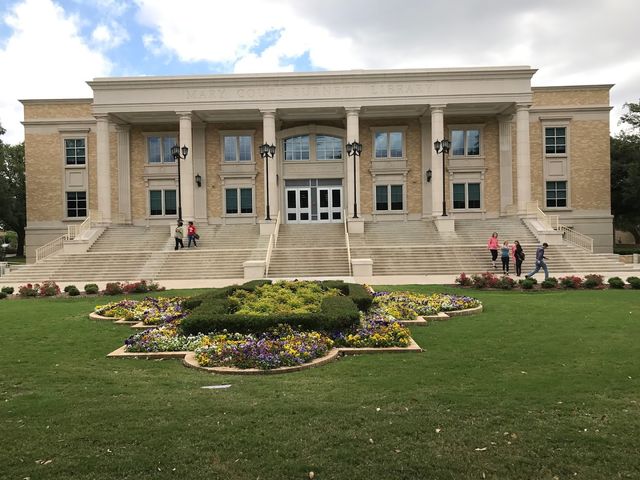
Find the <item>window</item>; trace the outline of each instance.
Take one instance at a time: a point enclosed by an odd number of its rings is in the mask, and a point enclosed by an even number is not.
[[[173,146],[178,144],[178,138],[174,135],[168,135],[164,136],[147,136],[148,158],[148,163],[174,163],[174,159],[171,153],[171,149]]]
[[[239,135],[235,136],[223,136],[224,156],[224,162],[243,162],[252,160],[252,137],[248,135]]]
[[[403,132],[399,131],[388,131],[386,132],[375,132],[375,138],[374,148],[375,152],[375,158],[403,158]]]
[[[549,208],[563,207],[567,207],[567,181],[546,181],[546,206]]]
[[[65,161],[66,165],[85,165],[86,161],[86,155],[85,138],[78,138],[76,139],[64,139],[65,151]]]
[[[232,215],[239,214],[253,214],[253,192],[252,188],[225,188],[226,214]]]
[[[403,211],[403,185],[376,185],[376,211]]]
[[[342,141],[340,138],[326,135],[316,135],[316,160],[338,160],[342,159]]]
[[[566,127],[545,127],[545,154],[566,154]]]
[[[176,202],[177,198],[175,189],[167,189],[163,190],[149,190],[149,211],[151,216],[176,215],[177,211]]]
[[[454,156],[480,156],[480,130],[476,129],[469,129],[465,130],[459,129],[453,129],[451,132],[451,154]]]
[[[285,160],[293,161],[298,160],[309,160],[310,148],[309,135],[302,135],[288,138],[284,140],[284,156]]]
[[[453,209],[479,209],[481,206],[481,196],[480,183],[453,183]]]
[[[66,192],[67,212],[67,217],[72,218],[83,217],[87,217],[87,208],[86,191],[78,191],[76,192]]]

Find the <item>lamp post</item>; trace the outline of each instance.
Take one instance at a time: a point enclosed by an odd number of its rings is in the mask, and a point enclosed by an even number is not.
[[[448,139],[444,139],[441,141],[437,139],[434,143],[434,148],[437,154],[442,153],[442,186],[443,206],[442,204],[443,212],[442,216],[447,216],[446,209],[445,183],[445,154],[449,152],[451,144]]]
[[[266,216],[265,220],[271,221],[270,214],[269,187],[269,168],[268,170],[269,159],[274,157],[276,149],[275,145],[270,145],[266,143],[259,146],[259,151],[260,155],[265,161],[265,173],[266,195]]]
[[[181,159],[186,159],[188,152],[188,148],[185,144],[181,149],[176,143],[171,149],[171,153],[175,161],[177,161],[178,175],[178,221],[181,222],[182,220],[181,194],[181,171],[180,167]]]
[[[359,157],[362,151],[362,144],[355,140],[351,143],[347,143],[346,148],[348,156],[353,157],[353,178],[354,186],[353,190],[354,200],[354,213],[353,218],[358,218],[357,211],[357,179],[356,158]]]

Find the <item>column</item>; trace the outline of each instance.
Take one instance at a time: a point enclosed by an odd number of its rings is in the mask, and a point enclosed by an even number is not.
[[[265,204],[265,215],[267,200],[266,196],[268,189],[269,197],[268,201],[270,208],[270,217],[275,223],[279,210],[279,203],[278,186],[276,181],[277,175],[277,158],[279,153],[276,149],[275,157],[267,159],[268,163],[269,178],[266,177],[266,171],[264,176]],[[270,145],[276,145],[276,132],[275,117],[276,111],[275,110],[261,110],[263,118],[263,143]]]
[[[525,214],[527,210],[527,205],[531,200],[530,146],[530,138],[529,131],[530,125],[529,112],[530,104],[516,104],[516,122],[517,172],[517,187],[518,209],[518,214]]]
[[[444,172],[442,162],[442,153],[438,154],[434,148],[434,141],[445,139],[444,130],[444,111],[445,105],[431,105],[431,154],[432,162],[431,166],[432,172],[432,210],[434,216],[442,216],[443,212],[442,210],[443,196],[442,185]]]
[[[421,135],[421,145],[422,167],[421,176],[422,174],[422,218],[430,218],[432,215],[432,197],[433,181],[427,183],[426,171],[433,168],[433,144],[431,141],[431,125],[430,118],[426,115],[420,117]]]
[[[360,198],[360,163],[357,157],[348,157],[347,162],[346,183],[345,187],[346,193],[346,203],[348,218],[352,220],[354,213],[354,203],[357,203],[358,216],[362,218],[362,212]],[[359,117],[360,107],[345,107],[347,124],[346,143],[352,143],[355,141],[359,142]],[[355,163],[355,183],[354,180],[354,161]],[[363,151],[367,150],[363,146]]]
[[[117,151],[118,173],[118,205],[119,221],[129,224],[132,220],[131,215],[131,195],[130,172],[130,125],[116,125],[117,137]]]
[[[181,149],[184,145],[190,150],[186,159],[181,160],[181,191],[182,197],[181,202],[184,222],[195,220],[194,215],[194,185],[195,183],[193,165],[192,119],[192,112],[177,112],[179,119],[179,145]]]
[[[97,198],[99,217],[97,221],[102,223],[111,224],[111,180],[110,157],[109,132],[109,122],[108,115],[96,115],[97,126],[96,130],[97,134]]]
[[[503,215],[508,213],[508,209],[513,203],[513,189],[512,166],[512,137],[511,133],[512,123],[512,115],[504,115],[498,117],[499,127],[499,139],[500,181],[500,196],[501,202],[500,207],[500,211]]]

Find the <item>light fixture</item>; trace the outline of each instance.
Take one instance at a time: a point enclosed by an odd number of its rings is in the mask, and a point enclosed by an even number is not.
[[[448,139],[444,139],[441,141],[437,139],[434,143],[434,148],[437,154],[442,153],[442,189],[443,207],[443,211],[442,216],[447,216],[446,209],[445,184],[445,154],[449,152],[451,144]]]
[[[353,156],[353,167],[354,197],[354,214],[353,218],[358,218],[357,211],[357,179],[356,158],[361,155],[362,149],[362,144],[355,140],[351,143],[346,143],[346,149],[348,156]]]
[[[176,143],[171,149],[171,153],[174,159],[177,163],[178,171],[178,221],[181,222],[182,220],[181,195],[181,174],[180,163],[181,159],[186,159],[189,148],[185,145],[181,148]]]
[[[260,155],[265,161],[265,173],[266,195],[266,216],[265,220],[271,221],[270,214],[269,189],[269,175],[268,162],[269,158],[273,158],[275,154],[276,149],[275,145],[269,145],[265,143],[259,146],[259,151]]]
[[[432,170],[430,169],[429,168],[426,172],[426,178],[427,182],[431,182],[432,176]]]
[[[201,187],[202,185],[202,178],[200,174],[196,174],[195,177],[195,181],[198,187]]]

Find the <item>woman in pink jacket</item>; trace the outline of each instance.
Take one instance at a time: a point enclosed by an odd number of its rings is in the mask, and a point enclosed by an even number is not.
[[[487,247],[491,251],[492,262],[493,268],[496,269],[497,267],[496,263],[498,254],[499,244],[498,236],[497,232],[493,232],[493,233],[488,242]]]

